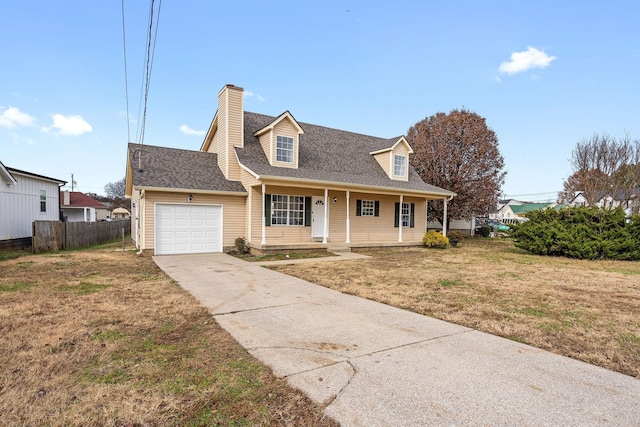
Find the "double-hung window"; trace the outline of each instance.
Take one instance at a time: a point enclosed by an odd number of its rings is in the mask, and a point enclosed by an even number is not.
[[[409,227],[410,225],[411,209],[411,204],[409,203],[402,203],[402,210],[401,215],[402,227]]]
[[[278,162],[289,163],[294,163],[294,142],[293,138],[279,135],[276,135],[276,159]]]
[[[305,219],[305,196],[276,195],[271,195],[271,225],[303,226]]]
[[[374,216],[375,212],[375,202],[371,200],[362,200],[361,211],[361,215],[364,216]]]
[[[394,155],[393,174],[394,176],[399,177],[405,177],[406,175],[406,156],[402,155]]]
[[[46,190],[40,190],[40,195],[39,199],[40,203],[40,212],[46,212]]]

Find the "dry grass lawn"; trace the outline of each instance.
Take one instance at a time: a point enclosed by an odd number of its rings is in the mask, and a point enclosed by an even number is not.
[[[585,261],[535,256],[515,248],[509,239],[466,239],[456,248],[441,250],[419,248],[365,251],[372,259],[279,266],[273,269],[343,292],[374,300],[518,341],[640,378],[640,262],[602,261]]]
[[[279,425],[337,425],[324,417],[322,411],[301,393],[289,387],[284,380],[275,378],[268,369],[243,350],[212,318],[198,302],[162,273],[149,258],[137,256],[133,251],[117,252],[118,243],[87,250],[24,256],[0,261],[0,403],[1,425],[87,426],[92,425],[134,426]]]

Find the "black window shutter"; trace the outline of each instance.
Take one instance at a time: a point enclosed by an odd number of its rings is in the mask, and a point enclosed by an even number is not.
[[[374,211],[374,215],[375,217],[379,217],[379,213],[380,203],[379,201],[375,201],[374,204],[375,204]]]
[[[396,202],[395,205],[394,225],[394,227],[399,227],[399,214],[400,206],[399,202]]]
[[[412,203],[410,205],[410,227],[413,228],[415,224],[415,218],[414,213],[415,209],[415,205],[416,204]]]
[[[269,194],[265,194],[265,202],[264,200],[265,206],[265,216],[264,220],[265,226],[271,226],[271,195]]]
[[[356,200],[356,216],[361,216],[362,206],[362,200]]]
[[[305,214],[305,226],[311,226],[311,221],[312,207],[311,202],[312,204],[312,198],[310,197],[306,197],[305,196],[304,201],[305,208],[304,206],[305,211],[304,216]]]

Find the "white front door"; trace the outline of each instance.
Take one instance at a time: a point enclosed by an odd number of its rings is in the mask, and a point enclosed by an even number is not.
[[[318,197],[314,196],[312,199],[312,238],[324,238],[324,228],[325,206],[323,197]]]

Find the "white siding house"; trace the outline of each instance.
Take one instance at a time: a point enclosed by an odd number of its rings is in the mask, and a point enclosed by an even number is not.
[[[0,161],[0,241],[16,239],[29,238],[32,234],[32,221],[37,220],[60,220],[59,187],[67,182],[7,167],[5,167]]]

